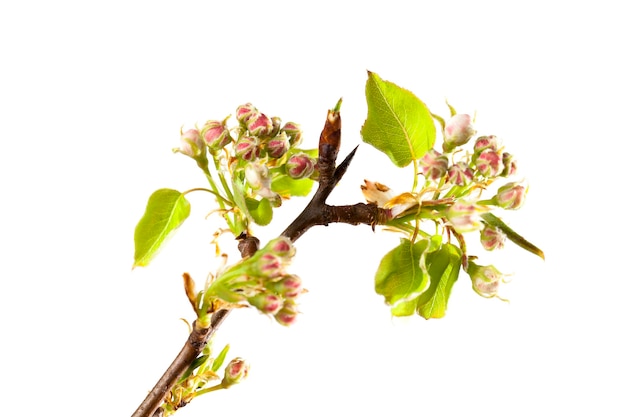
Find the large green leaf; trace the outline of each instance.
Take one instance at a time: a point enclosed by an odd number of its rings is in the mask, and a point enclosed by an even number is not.
[[[457,281],[461,264],[461,252],[459,248],[451,244],[445,244],[437,251],[428,255],[428,261],[429,265],[428,270],[431,281],[430,287],[417,299],[416,305],[418,314],[426,319],[435,318],[442,318],[445,314],[446,309],[453,285]]]
[[[482,218],[488,225],[499,228],[511,241],[519,246],[524,249],[540,257],[545,260],[545,257],[543,251],[517,233],[499,218],[491,213],[485,213],[481,214]]]
[[[384,296],[387,303],[394,307],[401,303],[408,302],[417,298],[429,286],[429,278],[427,274],[420,264],[423,264],[423,258],[429,245],[429,241],[425,239],[414,243],[407,239],[402,239],[400,244],[389,252],[382,258],[375,276],[375,289],[377,293]]]
[[[436,131],[433,119],[430,112],[424,103],[411,92],[392,83],[381,79],[376,73],[368,72],[368,79],[366,83],[366,96],[368,107],[368,113],[367,118],[361,130],[363,141],[373,146],[387,155],[396,166],[403,167],[420,158],[433,146],[436,136]]]
[[[161,189],[154,192],[150,197],[144,214],[136,226],[134,237],[135,246],[134,263],[133,267],[140,266],[147,266],[154,257],[168,236],[183,223],[190,213],[190,204],[182,193],[176,190],[170,189]]]

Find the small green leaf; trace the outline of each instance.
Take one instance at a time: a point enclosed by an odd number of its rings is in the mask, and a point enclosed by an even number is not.
[[[287,198],[294,196],[301,197],[309,194],[313,187],[314,181],[308,178],[294,179],[285,174],[280,174],[272,179],[271,185],[271,189],[282,197]]]
[[[259,201],[251,198],[245,198],[247,208],[251,216],[255,223],[262,226],[268,225],[271,221],[273,216],[273,210],[270,202],[267,198],[263,198]]]
[[[499,218],[491,213],[484,213],[480,215],[482,218],[488,225],[499,228],[511,241],[519,246],[524,249],[536,255],[545,260],[545,257],[543,251],[534,245],[518,234]]]
[[[215,359],[212,364],[211,369],[213,372],[217,372],[222,365],[225,359],[230,347],[229,345],[226,345],[221,351]]]
[[[392,83],[381,79],[376,73],[368,72],[368,79],[366,83],[366,96],[368,107],[368,113],[367,118],[361,130],[363,141],[388,155],[392,162],[399,167],[404,167],[423,156],[426,152],[432,148],[436,137],[436,131],[433,119],[430,112],[425,104],[411,92]]]
[[[428,255],[427,263],[429,264],[428,271],[431,281],[430,287],[416,300],[417,313],[426,319],[444,317],[451,291],[454,284],[457,281],[461,264],[461,252],[459,248],[451,244],[445,244],[437,251]]]
[[[169,189],[161,189],[154,192],[149,199],[145,213],[136,226],[134,237],[135,247],[134,262],[133,267],[140,266],[147,266],[154,257],[168,236],[183,223],[190,213],[190,204],[183,194],[177,190]]]
[[[400,244],[389,252],[382,258],[378,269],[375,276],[375,289],[377,293],[384,296],[387,303],[394,307],[401,303],[407,302],[417,298],[429,286],[429,278],[427,273],[426,275],[420,266],[423,256],[429,244],[429,240],[421,240],[414,244],[409,239],[402,239]]]
[[[209,359],[209,355],[202,355],[194,359],[194,360],[189,366],[187,369],[181,376],[178,380],[179,383],[183,381],[191,375],[195,369],[196,369],[202,365]]]

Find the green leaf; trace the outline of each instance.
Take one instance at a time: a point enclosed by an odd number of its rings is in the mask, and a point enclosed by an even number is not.
[[[246,205],[250,215],[254,221],[256,223],[262,226],[268,225],[271,221],[273,216],[273,210],[270,202],[267,198],[263,198],[259,201],[251,198],[245,198]]]
[[[370,144],[387,155],[396,166],[403,167],[420,158],[433,147],[436,136],[436,131],[433,119],[430,112],[424,103],[411,92],[392,83],[381,79],[376,73],[368,72],[368,79],[366,83],[366,96],[368,107],[368,116],[361,130],[364,143]]]
[[[179,383],[183,381],[191,375],[195,369],[196,369],[205,363],[209,359],[209,355],[202,355],[194,359],[194,360],[185,371],[178,380]]]
[[[294,179],[283,173],[282,175],[278,175],[272,179],[271,186],[272,191],[278,193],[281,197],[288,198],[292,196],[305,196],[309,194],[313,187],[314,181],[308,178]]]
[[[513,230],[505,223],[499,218],[491,213],[485,213],[481,214],[482,218],[488,225],[499,228],[511,241],[519,246],[524,249],[536,255],[545,260],[545,257],[543,251],[524,238]]]
[[[161,189],[154,192],[149,199],[144,215],[137,224],[134,235],[135,249],[133,268],[137,266],[147,266],[154,257],[168,236],[183,223],[190,213],[190,204],[182,193],[176,190],[170,189]]]
[[[421,268],[422,259],[429,245],[429,240],[425,239],[421,240],[414,244],[408,239],[402,239],[400,244],[389,252],[382,258],[375,276],[375,289],[377,293],[384,296],[387,303],[394,307],[402,303],[416,299],[429,286],[429,278],[427,273]]]
[[[229,345],[226,345],[218,355],[213,362],[211,369],[213,372],[217,372],[222,365],[225,359],[230,347]]]
[[[459,248],[451,244],[445,244],[437,251],[428,255],[428,271],[431,281],[430,287],[416,300],[417,313],[426,319],[444,317],[451,291],[454,284],[457,281],[461,265],[461,252]]]

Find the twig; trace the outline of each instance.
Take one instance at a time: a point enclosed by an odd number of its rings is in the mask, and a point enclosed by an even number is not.
[[[319,172],[319,186],[311,200],[303,211],[281,234],[295,241],[314,225],[327,225],[331,223],[366,224],[373,226],[389,220],[387,212],[373,204],[360,203],[346,206],[331,206],[326,204],[326,200],[347,169],[355,154],[358,147],[355,147],[339,166],[335,166],[341,139],[341,120],[339,112],[341,99],[334,110],[329,110],[324,128],[320,136],[318,164]],[[194,321],[193,330],[179,354],[132,416],[133,417],[160,417],[163,412],[159,406],[174,384],[202,351],[207,342],[227,316],[230,310],[223,309],[213,313],[209,328],[202,328]],[[259,249],[259,242],[257,238],[243,234],[238,237],[239,243],[238,247],[243,257],[250,256]]]

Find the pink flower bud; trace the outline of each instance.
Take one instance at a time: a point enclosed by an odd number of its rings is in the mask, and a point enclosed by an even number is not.
[[[484,297],[491,298],[497,295],[499,286],[503,279],[503,274],[494,267],[493,265],[485,266],[478,265],[473,262],[470,262],[468,268],[468,273],[472,281],[472,285],[475,292]]]
[[[307,178],[313,174],[315,167],[315,160],[304,153],[300,152],[291,156],[288,160],[286,164],[286,171],[289,176],[294,179]]]
[[[484,249],[491,251],[497,249],[501,249],[504,245],[506,238],[504,234],[499,228],[488,225],[485,225],[480,234],[480,241]]]
[[[487,149],[482,151],[476,160],[476,171],[485,177],[496,177],[503,171],[504,167],[502,160],[502,156],[498,153],[490,149]]]
[[[281,296],[288,299],[297,297],[303,290],[302,281],[300,277],[296,275],[287,275],[282,278],[276,282],[271,284],[272,290]]]
[[[251,136],[242,136],[235,144],[235,154],[240,158],[246,161],[253,161],[259,157],[260,152],[259,141],[257,137]]]
[[[471,116],[467,114],[457,114],[447,121],[443,133],[444,141],[443,148],[445,152],[449,152],[458,146],[465,145],[476,132],[472,124]]]
[[[501,172],[500,176],[507,177],[513,175],[517,172],[517,162],[513,156],[507,152],[502,153],[502,159],[504,167],[503,171]]]
[[[240,106],[236,110],[236,117],[238,121],[244,124],[253,116],[257,114],[258,110],[251,103],[247,103]]]
[[[282,122],[280,118],[275,116],[271,118],[272,124],[272,131],[270,134],[271,137],[273,137],[277,136],[280,131],[281,124]]]
[[[471,169],[465,162],[461,161],[451,166],[448,170],[448,181],[454,185],[463,186],[468,185],[473,179],[473,173]]]
[[[292,146],[295,146],[300,143],[302,136],[302,131],[300,125],[296,123],[292,122],[287,122],[282,128],[281,130],[286,133],[289,138],[289,141]]]
[[[195,159],[206,153],[206,145],[202,140],[199,132],[195,129],[190,129],[181,134],[181,147],[173,151],[179,152],[190,157]]]
[[[283,307],[274,315],[275,320],[279,323],[285,326],[288,326],[294,323],[298,313],[295,302],[291,298],[284,301]]]
[[[233,140],[226,125],[226,121],[220,122],[221,121],[210,120],[212,121],[207,121],[202,129],[201,133],[209,149],[216,151],[223,148]]]
[[[283,307],[283,301],[278,295],[263,292],[248,298],[247,300],[250,305],[256,308],[260,311],[265,314],[274,315]]]
[[[480,219],[480,214],[489,210],[486,207],[459,200],[449,207],[446,212],[446,216],[449,222],[458,233],[464,233],[479,230],[483,225]]]
[[[269,242],[267,246],[270,252],[276,255],[286,259],[292,258],[295,254],[295,248],[289,238],[281,236]]]
[[[242,358],[237,357],[231,361],[225,368],[224,377],[222,380],[222,388],[229,388],[233,385],[237,384],[247,377],[249,370],[249,364],[245,362]]]
[[[258,262],[258,269],[260,274],[266,277],[271,278],[275,278],[281,276],[283,272],[283,263],[282,258],[274,254],[270,253],[264,253],[260,258]]]
[[[420,161],[422,171],[426,178],[436,180],[440,178],[447,173],[448,166],[448,160],[447,156],[443,155],[437,151],[432,149],[424,155]]]
[[[262,113],[257,113],[246,120],[246,124],[250,134],[254,136],[264,137],[269,135],[272,131],[273,127],[272,120]]]
[[[483,151],[489,149],[493,151],[497,151],[499,147],[499,142],[497,137],[493,135],[488,136],[482,136],[476,139],[474,146],[474,152],[477,156]]]
[[[493,201],[496,205],[507,210],[520,208],[523,204],[527,190],[523,185],[512,182],[510,182],[499,188],[497,194],[494,196]]]
[[[281,132],[280,134],[268,140],[266,146],[267,155],[272,158],[279,158],[283,156],[287,152],[289,148],[289,141],[287,136],[285,132]]]

